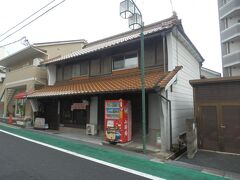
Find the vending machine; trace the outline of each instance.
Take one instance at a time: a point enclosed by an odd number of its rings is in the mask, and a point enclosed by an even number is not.
[[[108,141],[114,143],[124,143],[130,141],[131,141],[132,135],[132,121],[131,102],[120,99],[118,100],[105,100],[105,114],[104,127],[105,141]]]

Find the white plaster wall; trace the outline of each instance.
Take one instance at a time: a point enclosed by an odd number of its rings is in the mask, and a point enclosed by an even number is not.
[[[91,97],[90,104],[90,124],[92,124],[97,125],[98,123],[98,98],[96,95],[95,97]]]
[[[207,78],[216,78],[221,77],[221,74],[216,75],[216,74],[211,73],[202,69],[201,71],[201,75]]]
[[[160,128],[161,136],[161,149],[162,151],[166,151],[170,150],[170,124],[169,117],[170,119],[169,112],[169,103],[163,98],[161,98],[161,102],[160,104],[161,108],[160,113],[160,122],[161,130]],[[167,97],[167,95],[166,91],[163,90],[161,93],[161,94],[163,97]]]
[[[156,144],[156,137],[159,136],[160,136],[160,132],[161,108],[161,103],[160,105],[161,100],[158,94],[156,93],[149,93],[148,96],[148,130],[149,128],[148,137],[148,143],[151,144]]]
[[[167,38],[168,42],[168,46],[169,50],[168,49],[169,57],[169,71],[180,65],[184,68],[178,72],[176,82],[172,86],[172,93],[169,88],[168,93],[168,98],[172,103],[172,127],[173,143],[176,143],[179,134],[185,131],[185,119],[189,118],[193,118],[194,107],[193,104],[193,90],[190,84],[189,85],[189,80],[196,79],[200,79],[200,65],[199,63],[180,41],[178,41],[174,35],[170,34]]]
[[[48,85],[50,85],[50,86],[55,84],[56,80],[56,65],[52,64],[48,65],[47,67],[48,81]]]
[[[160,127],[160,106],[159,95],[156,93],[149,93],[148,96],[148,110],[149,114],[148,112],[149,125],[149,129],[158,129],[159,131]]]

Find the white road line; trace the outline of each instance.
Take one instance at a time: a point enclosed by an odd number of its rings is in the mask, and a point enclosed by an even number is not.
[[[0,130],[0,132],[20,138],[43,146],[53,149],[69,154],[82,158],[87,160],[101,164],[107,166],[117,169],[133,174],[147,178],[155,180],[164,180],[164,179],[159,177],[148,174],[134,170],[124,167],[110,163],[100,160],[90,157],[83,155],[67,150],[44,143],[37,141],[24,137],[18,135],[2,130]]]
[[[19,129],[21,128],[16,126],[10,125],[9,125],[5,123],[0,122],[0,125],[3,126],[14,129]]]

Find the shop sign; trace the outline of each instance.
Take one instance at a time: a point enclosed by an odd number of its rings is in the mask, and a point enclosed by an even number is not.
[[[86,107],[88,104],[84,102],[82,103],[73,103],[71,106],[71,111],[76,110],[86,109]]]

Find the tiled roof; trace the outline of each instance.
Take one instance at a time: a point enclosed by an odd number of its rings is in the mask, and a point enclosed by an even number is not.
[[[42,89],[36,91],[28,96],[28,98],[48,97],[53,96],[79,95],[91,94],[114,93],[120,92],[139,91],[141,90],[140,72],[139,71],[128,74],[112,75],[109,76],[89,78],[80,80],[75,80],[69,81],[65,83],[46,87]],[[145,72],[145,87],[148,91],[148,89],[154,89],[155,87],[159,87],[164,88],[167,84],[177,73],[182,67],[178,65],[174,70],[169,72],[163,73],[162,69],[156,69]]]
[[[114,36],[101,40],[87,44],[84,48],[66,55],[48,60],[43,62],[42,64],[48,64],[66,60],[83,55],[84,55],[108,48],[114,46],[119,45],[125,42],[136,39],[140,37],[140,30],[138,29],[139,30],[130,31]],[[178,16],[172,16],[172,17],[144,27],[144,35],[148,35],[157,32],[169,29],[171,28],[175,25],[180,22],[177,17]]]

